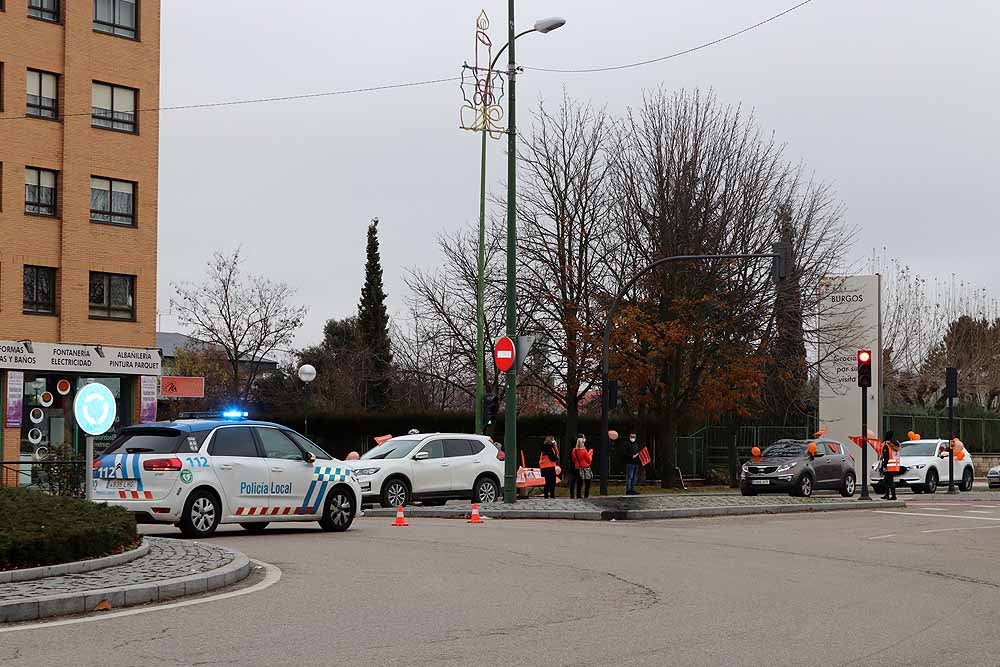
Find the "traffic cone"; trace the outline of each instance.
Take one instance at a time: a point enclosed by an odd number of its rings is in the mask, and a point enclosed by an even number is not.
[[[478,503],[472,503],[472,514],[470,518],[467,523],[472,524],[483,524],[485,523],[480,516],[479,511]]]
[[[404,526],[404,527],[409,525],[405,519],[403,506],[401,503],[397,508],[396,518],[392,526]]]

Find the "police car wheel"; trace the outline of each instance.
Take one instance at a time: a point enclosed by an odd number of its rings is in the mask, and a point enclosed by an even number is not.
[[[352,523],[355,513],[353,494],[348,490],[341,488],[336,488],[328,494],[323,516],[319,523],[324,530],[339,532],[346,531]]]
[[[213,533],[216,529],[221,518],[221,513],[219,504],[214,495],[204,490],[197,490],[188,497],[180,524],[181,532],[188,537],[204,537]]]
[[[387,481],[383,487],[381,494],[381,503],[382,507],[391,508],[409,504],[410,500],[410,491],[408,486],[401,478],[394,478]]]
[[[269,522],[248,522],[239,524],[241,527],[249,532],[254,533],[258,533],[263,531],[269,524]]]

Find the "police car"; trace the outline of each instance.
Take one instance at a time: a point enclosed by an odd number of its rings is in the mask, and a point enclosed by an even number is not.
[[[94,460],[92,474],[94,501],[121,507],[133,513],[139,522],[176,524],[187,537],[204,537],[213,533],[220,523],[237,523],[250,532],[262,531],[270,522],[317,521],[326,531],[347,531],[360,507],[361,491],[353,472],[300,434],[277,424],[243,419],[244,414],[227,413],[224,419],[185,419],[126,427],[104,453]]]

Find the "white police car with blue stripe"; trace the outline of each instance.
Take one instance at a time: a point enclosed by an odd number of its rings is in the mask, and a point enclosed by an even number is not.
[[[122,507],[134,514],[139,522],[176,524],[187,537],[202,537],[212,534],[220,523],[237,523],[251,532],[261,531],[271,522],[318,521],[325,530],[347,531],[361,506],[361,489],[353,471],[297,432],[277,424],[239,419],[184,419],[127,427],[93,463],[92,480],[94,501]]]

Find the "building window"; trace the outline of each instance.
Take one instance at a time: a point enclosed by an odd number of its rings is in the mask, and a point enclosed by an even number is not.
[[[92,90],[92,126],[131,132],[136,132],[135,102],[137,90],[129,88],[94,82]]]
[[[28,16],[52,22],[59,22],[60,18],[60,13],[59,0],[28,0]]]
[[[55,171],[30,167],[25,167],[25,212],[38,215],[55,216],[57,208],[57,175]]]
[[[94,30],[105,33],[134,39],[137,38],[137,23],[136,0],[94,0]]]
[[[55,287],[56,269],[47,267],[25,265],[24,269],[23,292],[23,311],[26,313],[55,314]]]
[[[51,73],[28,69],[27,74],[27,115],[37,117],[54,119],[58,118],[58,96],[57,91],[58,76]]]
[[[91,176],[91,207],[90,218],[92,222],[129,226],[135,226],[135,183],[131,182]]]
[[[91,272],[89,283],[89,311],[91,319],[135,320],[134,296],[135,276]]]

